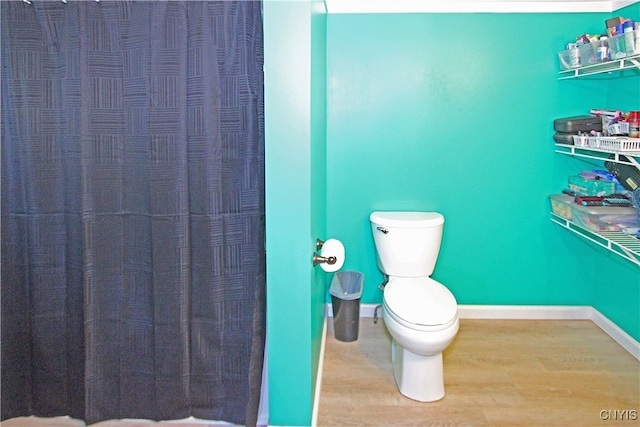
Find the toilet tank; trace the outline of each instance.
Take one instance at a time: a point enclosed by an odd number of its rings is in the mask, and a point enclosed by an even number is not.
[[[376,249],[379,269],[388,276],[407,277],[423,277],[432,275],[437,260],[441,244],[444,221],[443,215],[435,212],[374,212],[369,216]]]

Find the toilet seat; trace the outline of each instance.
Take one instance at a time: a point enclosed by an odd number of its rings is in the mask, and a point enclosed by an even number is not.
[[[457,319],[457,303],[454,296],[445,286],[429,277],[407,278],[391,277],[384,288],[383,305],[388,314],[397,322],[411,329],[423,331],[438,331],[450,327]]]

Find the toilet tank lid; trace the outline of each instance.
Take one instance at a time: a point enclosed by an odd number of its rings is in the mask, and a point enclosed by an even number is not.
[[[402,212],[397,211],[393,212],[373,212],[370,216],[370,221],[373,223],[384,226],[400,228],[425,228],[437,226],[444,223],[444,218],[442,214],[435,212]]]

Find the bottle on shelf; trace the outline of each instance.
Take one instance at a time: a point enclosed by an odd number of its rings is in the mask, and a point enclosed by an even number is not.
[[[640,138],[640,111],[631,111],[629,114],[629,137],[634,138]]]

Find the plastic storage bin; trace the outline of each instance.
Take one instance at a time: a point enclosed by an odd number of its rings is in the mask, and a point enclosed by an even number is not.
[[[598,137],[583,135],[573,135],[573,144],[577,147],[585,147],[598,148],[599,146]]]
[[[592,65],[602,61],[598,61],[598,49],[602,43],[598,40],[590,43],[586,43],[578,46],[579,55],[580,59],[580,66]]]
[[[592,231],[619,231],[623,228],[628,227],[637,227],[639,223],[639,212],[633,208],[601,206],[583,206],[574,203],[571,207],[573,217],[572,222],[579,226]]]
[[[349,342],[357,340],[359,331],[360,301],[363,289],[364,277],[362,273],[354,271],[343,271],[334,273],[329,291],[331,295],[335,338],[340,341]]]
[[[625,49],[627,56],[632,56],[639,52],[638,51],[636,44],[637,38],[637,31],[630,31],[624,33],[625,41]]]
[[[574,203],[574,197],[564,194],[558,194],[554,195],[549,196],[553,213],[559,216],[568,220],[572,220],[572,212],[571,207]]]
[[[592,47],[595,54],[596,63],[600,63],[609,61],[610,59],[609,41],[607,37],[606,39],[597,40],[592,43]]]
[[[579,176],[571,176],[568,180],[569,188],[576,193],[585,196],[602,196],[612,194],[616,192],[616,185],[613,181],[589,179],[585,179]]]
[[[614,60],[625,58],[627,56],[626,43],[627,36],[624,33],[619,35],[611,37],[609,40],[610,58]]]
[[[581,65],[580,60],[580,54],[578,48],[569,49],[559,52],[558,55],[560,70],[568,70],[579,67]]]
[[[640,138],[616,137],[598,137],[598,146],[601,148],[613,151],[628,152],[633,152],[640,151]]]

